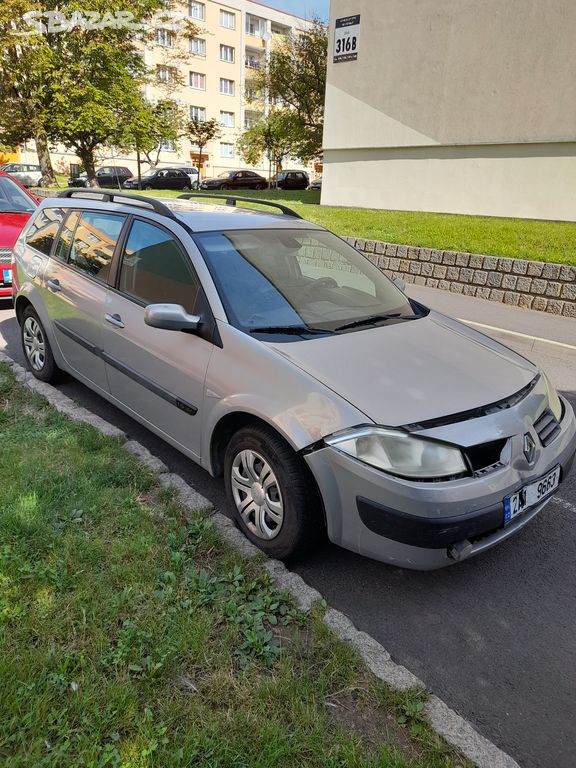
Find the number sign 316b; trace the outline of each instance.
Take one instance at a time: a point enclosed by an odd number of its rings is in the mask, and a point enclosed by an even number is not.
[[[360,22],[360,14],[341,18],[335,20],[334,50],[333,63],[356,60],[358,57]]]

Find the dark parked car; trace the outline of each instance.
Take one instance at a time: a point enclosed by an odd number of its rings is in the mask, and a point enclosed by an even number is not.
[[[96,178],[98,186],[108,188],[120,188],[126,180],[130,179],[133,175],[131,171],[125,167],[108,166],[96,170]],[[68,187],[89,187],[87,173],[82,173],[80,176],[68,178]]]
[[[303,190],[307,188],[309,184],[309,179],[308,174],[302,171],[282,171],[274,175],[271,181],[271,186],[281,189],[292,190]]]
[[[252,171],[243,171],[229,171],[221,173],[218,177],[203,179],[199,187],[204,190],[227,189],[238,189],[242,188],[255,189],[266,189],[268,185],[267,179]]]
[[[191,190],[193,186],[190,176],[183,170],[179,168],[162,168],[154,171],[150,171],[141,177],[140,183],[137,178],[133,178],[126,181],[123,186],[126,189],[139,189],[150,190],[154,189],[167,190]]]

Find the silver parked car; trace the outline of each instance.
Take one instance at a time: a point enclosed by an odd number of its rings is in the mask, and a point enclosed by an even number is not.
[[[11,162],[0,166],[0,169],[8,173],[20,182],[24,187],[38,187],[42,185],[43,176],[39,165],[24,163]]]
[[[31,218],[15,247],[15,304],[27,363],[34,376],[48,382],[65,370],[142,423],[216,476],[222,474],[239,528],[268,554],[284,559],[306,548],[326,532],[334,543],[388,563],[418,569],[434,569],[478,554],[516,533],[543,509],[568,473],[576,450],[576,423],[573,410],[534,364],[492,339],[410,299],[372,263],[337,236],[272,202],[280,214],[235,207],[194,202],[195,194],[163,200],[95,190],[67,190],[62,199],[46,199]]]

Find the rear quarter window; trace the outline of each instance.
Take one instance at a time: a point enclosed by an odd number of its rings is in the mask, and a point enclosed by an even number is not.
[[[64,217],[64,212],[63,208],[50,207],[40,210],[33,220],[28,230],[26,237],[26,245],[35,249],[45,255],[49,256],[53,245]]]

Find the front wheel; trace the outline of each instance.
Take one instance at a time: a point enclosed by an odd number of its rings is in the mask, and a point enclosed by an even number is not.
[[[21,341],[27,367],[37,379],[49,383],[55,382],[59,379],[61,372],[55,363],[50,344],[38,315],[32,307],[28,306],[24,311],[22,318],[21,333]]]
[[[303,552],[316,542],[324,531],[324,527],[321,503],[317,489],[305,463],[280,436],[268,427],[259,425],[241,429],[231,439],[226,450],[224,464],[226,491],[234,510],[236,522],[249,540],[270,556],[283,559]]]
[[[190,191],[190,186],[186,185],[182,187],[182,191],[186,192]]]

